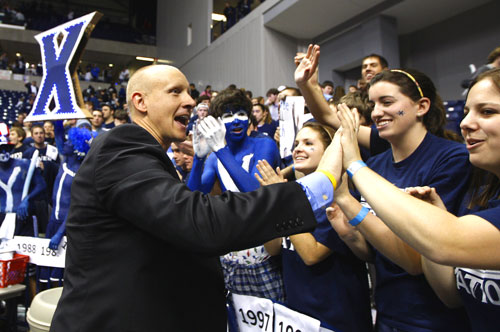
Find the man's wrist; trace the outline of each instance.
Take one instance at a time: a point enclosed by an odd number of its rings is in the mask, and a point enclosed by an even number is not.
[[[323,174],[328,177],[332,185],[334,190],[337,188],[337,181],[334,175],[330,172],[326,170],[322,169],[318,169],[315,171]]]

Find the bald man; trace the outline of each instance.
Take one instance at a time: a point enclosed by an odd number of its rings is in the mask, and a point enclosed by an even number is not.
[[[189,93],[189,84],[183,74],[174,67],[160,65],[141,68],[128,80],[127,99],[133,124],[124,124],[95,138],[91,149],[75,177],[72,185],[71,204],[66,226],[68,241],[64,287],[51,327],[51,332],[117,331],[226,331],[225,290],[218,256],[231,251],[252,247],[274,238],[310,231],[316,224],[314,214],[329,205],[333,197],[333,186],[326,174],[319,172],[300,183],[287,183],[270,186],[245,194],[228,192],[221,196],[210,196],[190,191],[178,178],[174,167],[165,153],[172,142],[184,142],[190,113],[195,104]],[[341,171],[341,163],[335,166],[341,143],[324,156],[324,169],[338,179]]]

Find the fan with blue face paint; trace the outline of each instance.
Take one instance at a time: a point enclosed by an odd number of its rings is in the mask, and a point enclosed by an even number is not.
[[[268,138],[254,138],[247,135],[249,123],[249,114],[251,107],[251,102],[239,96],[240,92],[230,91],[222,91],[220,95],[214,100],[215,104],[219,104],[218,110],[211,109],[210,115],[221,115],[217,121],[213,116],[209,116],[195,126],[194,135],[194,145],[195,151],[200,151],[200,148],[206,141],[214,153],[207,158],[205,163],[206,152],[196,154],[188,185],[193,190],[199,190],[206,193],[210,192],[216,180],[220,181],[223,190],[240,191],[245,192],[257,189],[259,185],[253,174],[258,172],[257,167],[257,161],[265,159],[274,167],[278,166],[279,160],[279,152],[275,142]]]
[[[279,153],[276,143],[269,137],[249,137],[247,133],[249,122],[249,113],[252,106],[250,101],[240,90],[224,90],[214,99],[215,109],[211,109],[210,115],[195,125],[193,132],[193,142],[195,153],[194,163],[188,183],[188,187],[192,190],[198,190],[206,193],[211,192],[217,179],[223,191],[244,192],[253,191],[260,186],[253,174],[258,172],[256,167],[259,160],[266,160],[274,167],[278,166],[279,160]],[[270,259],[262,245],[248,250],[229,253],[221,258],[227,290],[241,294],[268,298],[279,301],[284,301],[281,275],[277,266]],[[241,257],[245,257],[245,263],[241,262]],[[206,157],[210,150],[214,152]],[[247,280],[254,280],[250,284]]]
[[[235,110],[228,108],[223,114],[221,118],[226,128],[226,140],[231,141],[237,142],[243,140],[247,135],[247,131],[249,123],[248,118],[249,120],[248,113],[244,110]]]

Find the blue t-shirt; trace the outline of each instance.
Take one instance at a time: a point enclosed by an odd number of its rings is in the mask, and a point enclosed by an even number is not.
[[[11,159],[23,159],[23,156],[25,152],[26,151],[32,147],[22,144],[19,148],[15,148],[11,151],[10,156]]]
[[[455,273],[458,290],[470,319],[473,331],[497,331],[500,327],[500,270],[488,270],[464,268],[455,268]],[[471,213],[488,221],[500,229],[500,200],[496,199],[489,202],[487,209]]]
[[[432,331],[469,331],[464,311],[460,309],[449,309],[442,303],[427,282],[423,274],[416,276],[411,275],[377,251],[375,251],[376,283],[375,300],[377,307],[377,318],[386,324],[409,332]],[[427,186],[434,187],[451,213],[456,213],[467,188],[470,171],[470,165],[468,159],[468,153],[464,145],[459,143],[440,138],[428,133],[422,142],[412,154],[404,160],[397,163],[393,162],[392,149],[386,151],[374,156],[367,161],[368,166],[387,180],[402,190],[407,187],[418,186]],[[361,198],[362,204],[368,206],[365,200]]]
[[[274,135],[277,128],[277,123],[278,122],[274,121],[270,123],[271,124],[266,123],[262,125],[257,127],[257,131],[270,137],[270,138],[274,138]]]
[[[390,149],[391,147],[390,143],[386,140],[380,137],[377,129],[375,124],[372,124],[370,128],[371,128],[370,137],[370,144],[369,155],[374,156],[385,151]]]
[[[325,212],[316,214],[318,224],[312,234],[317,241],[329,248],[332,252],[326,259],[312,266],[307,266],[294,249],[289,238],[284,239],[282,252],[283,268],[283,274],[287,306],[292,309],[303,313],[315,318],[328,325],[336,331],[348,332],[353,331],[372,331],[372,324],[366,264],[357,258],[339,237],[328,221]]]

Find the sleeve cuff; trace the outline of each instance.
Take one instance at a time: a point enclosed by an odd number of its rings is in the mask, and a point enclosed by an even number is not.
[[[302,186],[302,187],[309,201],[314,212],[325,209],[332,204],[334,196],[334,192],[332,184],[330,180],[327,176],[322,173],[318,172],[314,172],[296,181]]]

